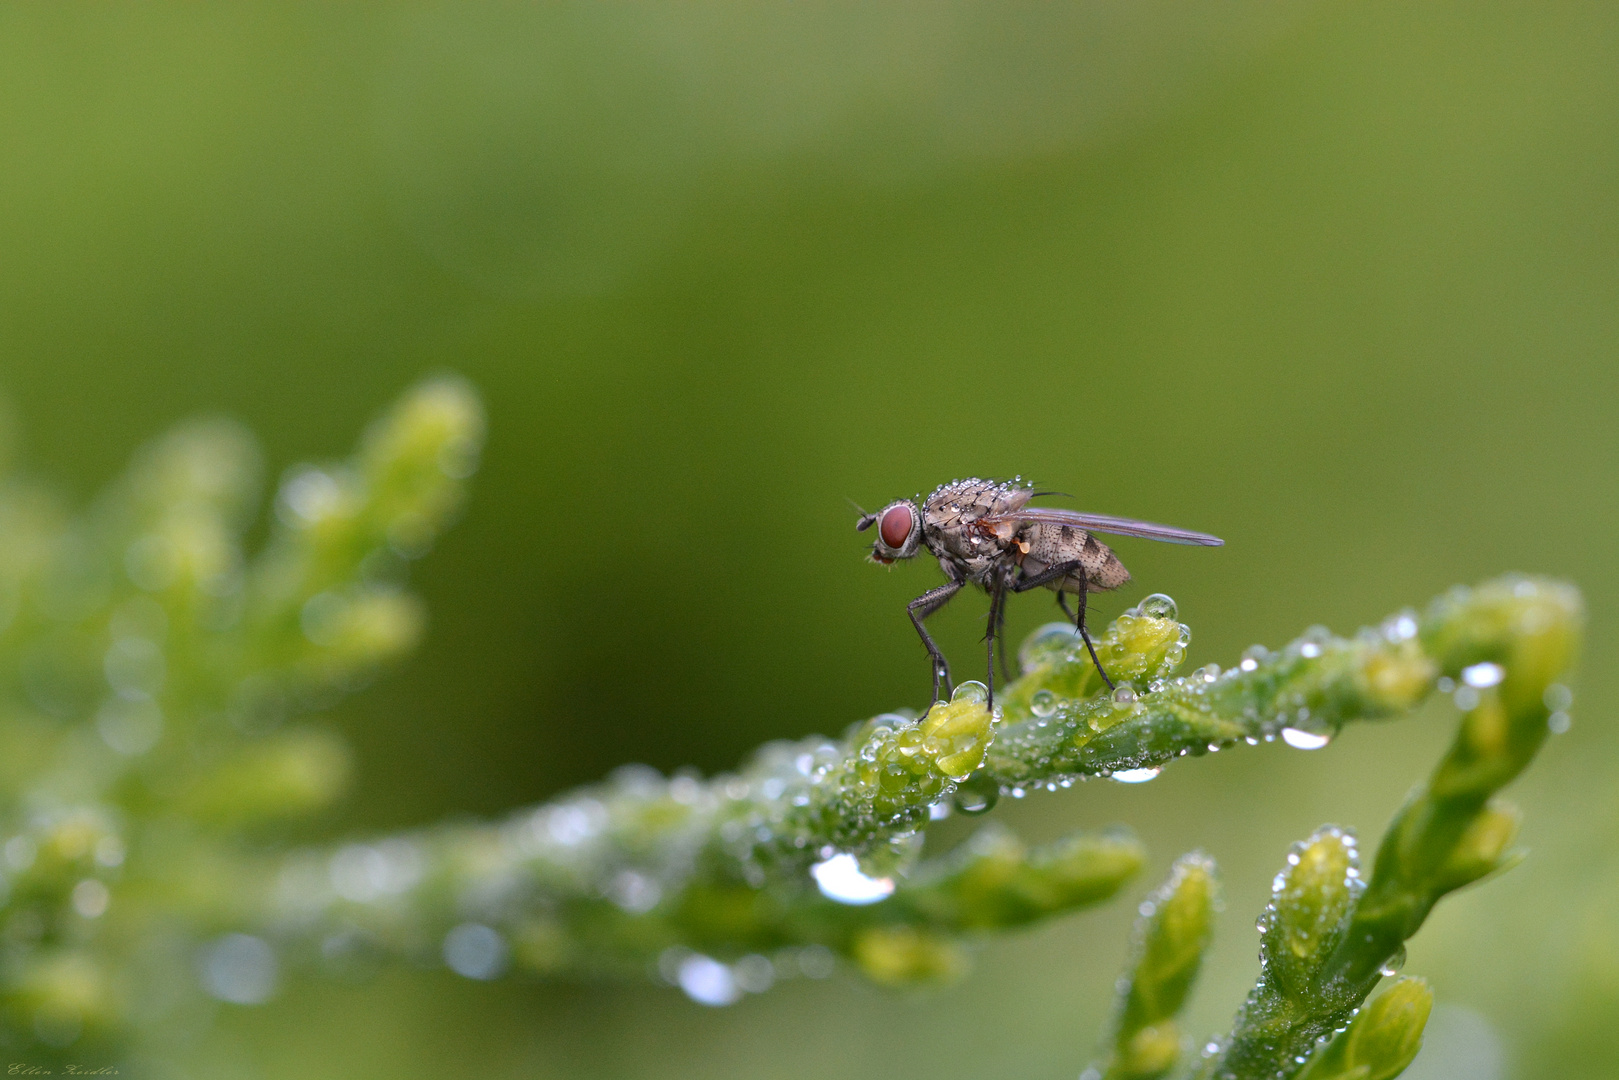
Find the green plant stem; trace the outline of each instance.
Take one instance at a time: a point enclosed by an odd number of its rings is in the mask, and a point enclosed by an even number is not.
[[[1386,971],[1403,957],[1404,942],[1416,933],[1439,897],[1512,864],[1517,811],[1491,800],[1497,791],[1520,773],[1546,739],[1557,694],[1550,687],[1569,670],[1577,650],[1583,615],[1578,592],[1567,586],[1526,578],[1507,578],[1440,598],[1423,620],[1419,639],[1444,679],[1459,680],[1466,708],[1456,739],[1426,785],[1418,787],[1395,817],[1380,846],[1370,881],[1361,886],[1352,836],[1327,828],[1296,850],[1278,881],[1263,941],[1263,974],[1239,1015],[1232,1033],[1205,1062],[1201,1075],[1227,1080],[1294,1076],[1321,1040],[1344,1026]]]

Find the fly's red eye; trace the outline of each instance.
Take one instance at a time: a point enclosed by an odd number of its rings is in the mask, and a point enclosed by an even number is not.
[[[897,505],[884,512],[879,527],[879,535],[885,545],[893,549],[903,548],[910,534],[913,522],[910,507],[903,505]]]

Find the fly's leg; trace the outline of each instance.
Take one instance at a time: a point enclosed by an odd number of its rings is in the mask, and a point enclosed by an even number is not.
[[[1072,574],[1080,578],[1081,586],[1077,603],[1078,609],[1075,624],[1104,683],[1111,692],[1116,687],[1102,666],[1085,625],[1085,619],[1088,595],[1088,580],[1083,565],[1076,560],[1052,565],[1034,576],[1022,576],[1011,584],[1012,591],[1021,592],[1045,585]],[[1065,614],[1069,614],[1062,592],[1059,588],[1058,602]]]
[[[986,685],[988,693],[988,708],[993,713],[994,678],[997,641],[1000,637],[999,630],[1005,614],[1005,599],[1008,585],[1004,580],[997,578],[990,588],[991,602],[985,639],[987,646],[987,666]],[[1004,667],[1004,649],[1002,650],[1002,661]]]
[[[1114,684],[1101,664],[1092,641],[1086,628],[1085,621],[1088,593],[1088,581],[1082,567],[1078,570],[1081,581],[1081,589],[1077,604],[1078,610],[1076,625],[1097,669],[1098,673],[1110,692],[1115,689]]]
[[[1001,622],[996,623],[996,653],[1001,654],[1001,674],[1002,682],[1012,682],[1012,670],[1007,665],[1007,607],[1003,598],[1001,604]]]
[[[942,680],[946,693],[952,691],[948,663],[942,652],[925,629],[924,620],[941,608],[964,586],[961,582],[953,581],[930,590],[907,605],[908,614],[929,654],[933,670],[933,704],[940,700],[940,685]]]

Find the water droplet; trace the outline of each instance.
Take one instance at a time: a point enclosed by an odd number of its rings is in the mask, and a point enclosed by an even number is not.
[[[446,934],[442,947],[442,952],[447,965],[458,974],[471,979],[486,980],[495,978],[506,969],[509,950],[507,944],[498,931],[479,923],[463,923],[453,928]]]
[[[950,697],[952,702],[958,701],[982,704],[986,704],[989,699],[988,688],[983,683],[975,681],[967,681],[958,685]]]
[[[1132,704],[1137,700],[1137,696],[1134,687],[1128,684],[1120,684],[1114,691],[1112,696],[1114,701],[1119,704]]]
[[[1057,710],[1058,698],[1052,691],[1043,689],[1032,694],[1030,704],[1031,712],[1037,717],[1049,717]]]
[[[86,878],[77,883],[71,893],[71,902],[74,909],[78,914],[87,919],[97,918],[106,912],[110,899],[110,893],[104,883],[94,878]]]
[[[1571,728],[1571,719],[1569,713],[1562,711],[1555,711],[1548,716],[1547,725],[1549,730],[1554,734],[1564,734]]]
[[[1018,653],[1020,667],[1026,673],[1046,664],[1056,662],[1067,656],[1076,645],[1080,645],[1081,640],[1074,626],[1068,623],[1048,623],[1038,629],[1025,640]]]
[[[1177,618],[1178,609],[1174,600],[1165,594],[1155,593],[1143,599],[1138,606],[1138,611],[1141,616],[1170,620]]]
[[[1403,946],[1379,968],[1379,974],[1385,977],[1391,977],[1399,973],[1406,960],[1406,951]]]
[[[1548,709],[1554,711],[1565,711],[1571,706],[1573,699],[1573,694],[1567,686],[1559,683],[1551,683],[1543,693],[1543,702]]]
[[[1314,733],[1291,727],[1286,727],[1281,733],[1283,741],[1295,748],[1303,750],[1315,750],[1327,746],[1331,740],[1331,735]]]
[[[1463,682],[1468,686],[1481,689],[1495,686],[1501,682],[1505,675],[1505,670],[1501,665],[1491,662],[1483,662],[1466,667],[1461,673]]]
[[[776,977],[775,967],[767,957],[759,954],[748,954],[739,959],[730,969],[736,985],[741,989],[751,993],[763,993],[773,985]]]
[[[731,969],[726,965],[702,954],[692,954],[682,961],[678,970],[678,984],[691,999],[701,1004],[718,1007],[733,1004],[740,996],[741,992]]]
[[[1323,653],[1320,645],[1314,642],[1305,642],[1300,648],[1300,654],[1306,658],[1317,658]]]
[[[262,1004],[275,994],[278,978],[278,965],[274,950],[263,939],[240,934],[228,934],[206,948],[200,958],[200,974],[205,990],[215,998],[236,1004],[251,1005]]]
[[[812,865],[811,872],[822,894],[835,901],[851,905],[865,905],[883,900],[893,893],[895,886],[892,878],[870,878],[862,872],[855,855],[842,853]]]
[[[999,797],[998,789],[992,784],[981,784],[976,783],[960,786],[951,799],[956,809],[965,815],[979,815],[987,812],[995,806]]]
[[[1193,673],[1194,679],[1199,679],[1206,683],[1213,683],[1220,677],[1221,669],[1217,663],[1211,663],[1199,669]]]
[[[1469,686],[1462,686],[1455,691],[1453,697],[1454,702],[1458,709],[1465,712],[1471,711],[1479,705],[1480,697],[1477,689]]]
[[[1161,769],[1157,767],[1114,771],[1111,778],[1116,781],[1124,783],[1142,783],[1152,780],[1160,774]]]
[[[1250,656],[1242,660],[1239,665],[1240,669],[1245,672],[1252,672],[1258,669],[1258,661]]]

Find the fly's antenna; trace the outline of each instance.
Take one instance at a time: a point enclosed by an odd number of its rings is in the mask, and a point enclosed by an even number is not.
[[[856,526],[857,531],[862,532],[869,528],[875,521],[877,515],[868,513],[858,504],[853,500],[846,497],[845,500],[859,516]]]

